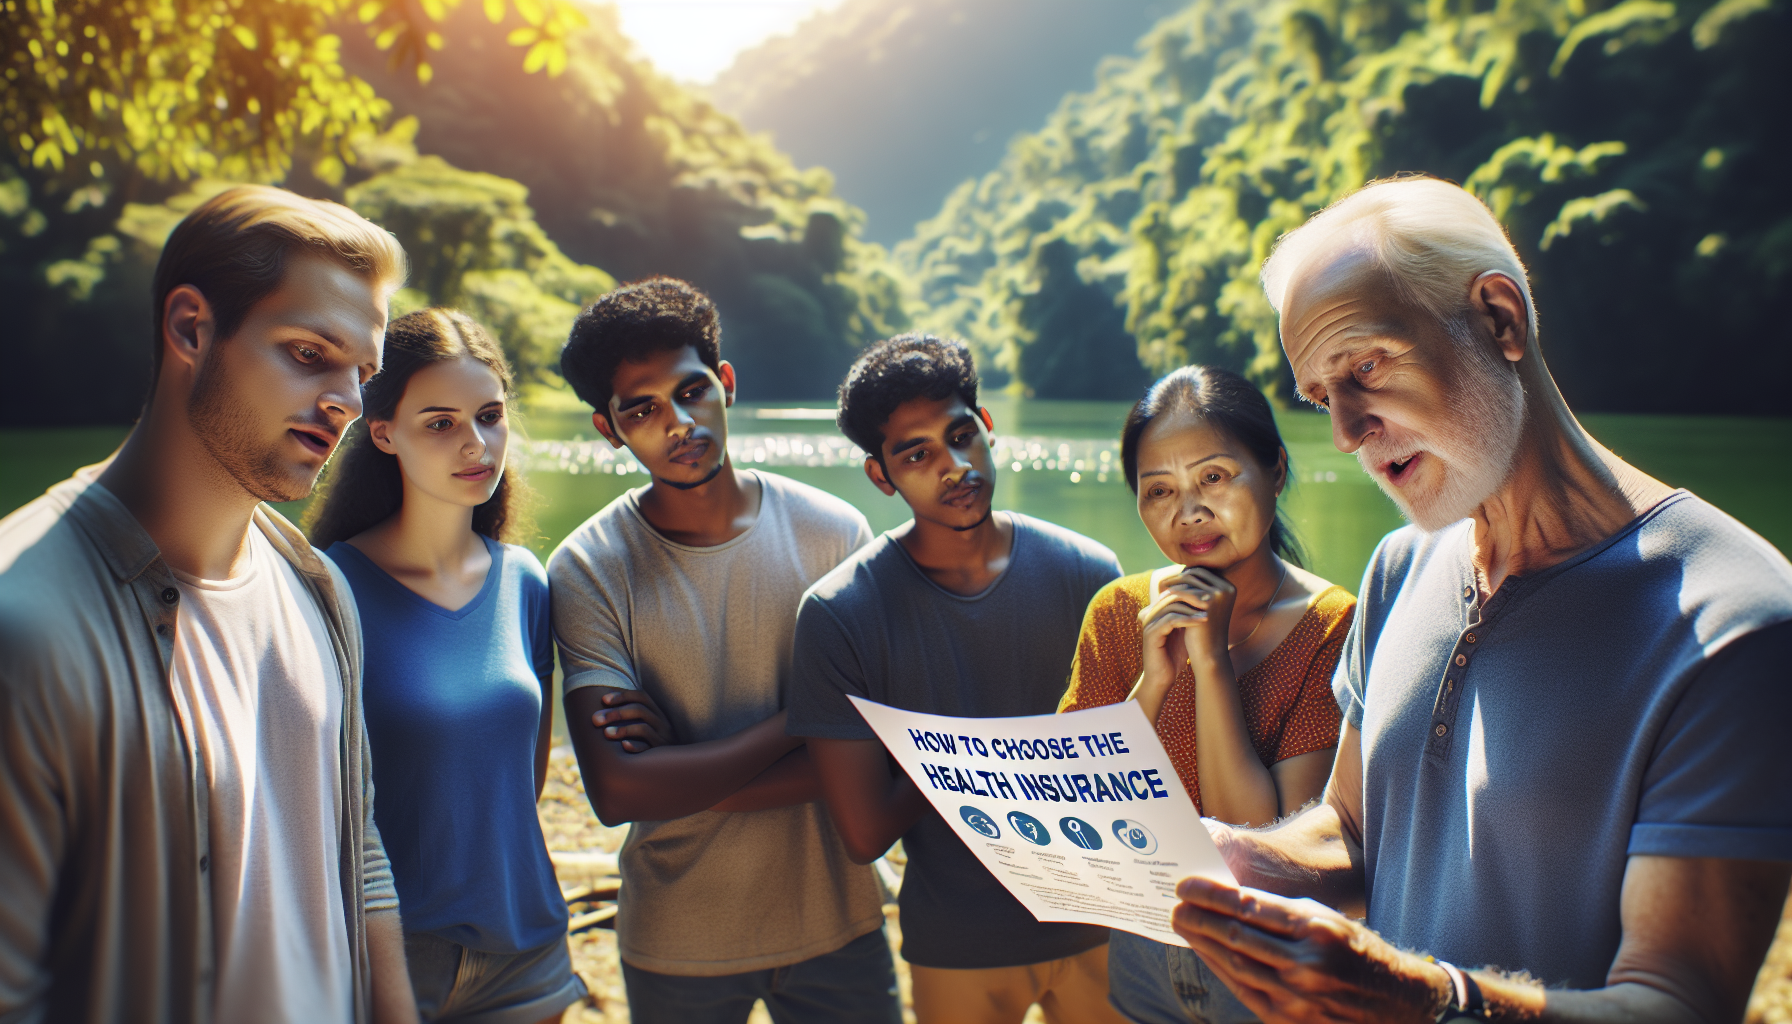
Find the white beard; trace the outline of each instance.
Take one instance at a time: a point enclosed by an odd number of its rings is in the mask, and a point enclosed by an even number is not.
[[[1377,435],[1357,450],[1360,463],[1409,520],[1426,532],[1435,532],[1469,516],[1504,484],[1511,471],[1521,438],[1525,401],[1523,386],[1507,365],[1478,350],[1465,362],[1451,394],[1456,409],[1430,437],[1408,432]],[[1430,472],[1442,472],[1442,481],[1423,493],[1397,489],[1377,470],[1391,459],[1406,458],[1421,450],[1439,465]]]

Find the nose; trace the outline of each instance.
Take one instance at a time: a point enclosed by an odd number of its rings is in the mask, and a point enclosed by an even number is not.
[[[1328,410],[1330,415],[1334,445],[1339,451],[1348,454],[1355,453],[1367,439],[1379,430],[1379,419],[1369,412],[1366,403],[1350,393],[1333,394]]]
[[[469,435],[462,447],[462,451],[470,456],[482,456],[489,446],[483,432],[476,424],[471,424],[469,431]]]
[[[350,367],[329,382],[329,386],[318,397],[318,407],[339,431],[361,416],[363,409],[363,400],[358,368]]]
[[[681,436],[686,436],[695,425],[695,420],[683,406],[676,402],[668,403],[673,413],[674,432]]]
[[[973,464],[968,453],[948,446],[947,448],[951,461],[944,478],[949,485],[956,486],[968,473],[973,468]]]
[[[1178,511],[1178,523],[1196,524],[1212,518],[1210,511],[1201,500],[1198,494],[1192,491],[1186,494]]]

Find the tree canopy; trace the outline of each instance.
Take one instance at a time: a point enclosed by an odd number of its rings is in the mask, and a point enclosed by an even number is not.
[[[724,312],[729,357],[741,367],[747,395],[791,397],[826,394],[861,344],[906,326],[903,281],[882,250],[855,237],[863,215],[833,195],[826,171],[799,172],[775,149],[635,57],[607,8],[576,8],[563,0],[363,0],[294,0],[262,5],[229,0],[0,0],[11,79],[0,104],[12,160],[0,159],[0,298],[15,315],[6,345],[22,372],[67,383],[8,407],[7,421],[37,423],[129,420],[148,385],[148,276],[167,230],[191,206],[231,181],[264,181],[349,203],[400,236],[417,271],[398,308],[425,302],[460,304],[493,328],[526,378],[555,384],[555,356],[576,309],[623,277],[676,273],[712,291]]]
[[[1792,367],[1792,336],[1774,304],[1792,277],[1792,194],[1784,185],[1792,80],[1783,58],[1792,30],[1784,0],[1486,0],[1474,4],[1408,0],[1198,0],[1153,28],[1136,59],[1108,61],[1092,91],[1067,97],[1042,130],[1014,141],[998,170],[964,185],[896,253],[918,280],[924,325],[969,336],[1027,391],[1061,397],[1134,397],[1140,377],[1196,360],[1237,368],[1285,396],[1289,377],[1256,272],[1277,237],[1366,180],[1408,170],[1459,180],[1491,204],[1533,272],[1546,352],[1571,402],[1607,410],[1789,412],[1792,399],[1768,383]]]

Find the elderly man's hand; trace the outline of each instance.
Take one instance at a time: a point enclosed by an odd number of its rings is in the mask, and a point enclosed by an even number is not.
[[[1449,975],[1436,965],[1394,948],[1366,927],[1313,900],[1287,898],[1198,876],[1181,881],[1172,925],[1241,1001],[1266,1022],[1358,1021],[1391,1024],[1430,1024],[1450,997]]]

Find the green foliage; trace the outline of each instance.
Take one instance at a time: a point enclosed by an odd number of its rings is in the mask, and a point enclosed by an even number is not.
[[[664,273],[688,279],[715,297],[723,319],[723,352],[739,370],[743,394],[753,399],[828,396],[861,345],[906,328],[905,282],[882,248],[861,242],[862,214],[834,195],[826,170],[798,170],[763,137],[754,137],[695,93],[662,77],[633,55],[608,9],[595,9],[587,26],[568,36],[566,73],[556,79],[526,74],[509,57],[505,27],[492,25],[469,5],[449,15],[442,28],[451,43],[433,59],[436,74],[428,84],[387,68],[384,55],[364,40],[344,47],[346,66],[373,83],[399,113],[418,118],[417,148],[459,167],[512,179],[526,186],[541,224],[571,259],[601,267],[623,281]]]
[[[1161,22],[1142,42],[1138,59],[1106,63],[1092,92],[1067,97],[1042,130],[1015,140],[997,171],[962,186],[896,255],[918,279],[925,326],[967,335],[1028,391],[1057,397],[1132,397],[1141,367],[1155,374],[1193,360],[1237,368],[1286,398],[1288,374],[1256,273],[1276,238],[1364,181],[1400,171],[1427,171],[1464,182],[1496,210],[1532,269],[1552,366],[1571,400],[1604,409],[1789,411],[1792,399],[1766,383],[1792,369],[1792,337],[1777,309],[1792,263],[1792,195],[1784,186],[1792,96],[1783,55],[1792,33],[1785,0],[1622,0],[1488,0],[1476,4],[1387,0],[1199,0]],[[1041,377],[1035,372],[1093,348],[1112,349],[1116,315],[1135,344],[1136,360],[1113,359],[1110,371]]]
[[[433,71],[425,55],[446,45],[436,27],[461,0],[285,0],[251,3],[240,0],[5,0],[0,3],[0,60],[6,84],[0,95],[0,127],[14,152],[35,169],[103,179],[108,158],[157,180],[211,176],[271,182],[284,176],[296,148],[306,141],[319,153],[315,173],[327,180],[339,178],[357,137],[371,133],[390,110],[365,81],[345,73],[340,63],[341,38],[331,29],[352,11],[394,60],[426,81]],[[558,74],[565,64],[565,35],[586,23],[583,14],[567,0],[511,0],[524,24],[511,32],[511,43],[529,47],[521,62],[528,69]],[[482,6],[492,23],[503,19],[510,2],[485,0]]]
[[[350,207],[396,234],[411,261],[407,293],[397,300],[402,309],[441,305],[464,309],[491,330],[505,348],[520,381],[556,383],[557,355],[580,308],[614,287],[616,281],[604,271],[572,261],[546,236],[527,204],[528,190],[519,183],[487,174],[458,170],[436,156],[412,160],[348,189],[345,197]]]
[[[149,349],[149,275],[166,234],[191,207],[234,180],[278,181],[300,193],[346,200],[398,233],[417,269],[396,310],[432,302],[460,304],[495,330],[526,380],[554,386],[557,352],[577,307],[613,285],[615,275],[678,274],[711,290],[723,308],[729,357],[741,368],[749,397],[818,397],[829,393],[860,345],[906,327],[904,282],[882,249],[859,242],[860,213],[834,196],[825,170],[798,171],[770,145],[636,59],[604,8],[590,18],[564,0],[281,0],[120,0],[119,4],[0,0],[7,35],[0,56],[17,64],[31,32],[100,40],[102,22],[138,12],[129,47],[108,33],[120,97],[156,96],[176,78],[184,91],[164,97],[150,144],[139,145],[106,101],[84,107],[87,78],[7,87],[0,111],[57,112],[76,134],[61,167],[12,138],[14,161],[0,160],[0,302],[14,312],[4,355],[26,377],[60,382],[7,407],[0,422],[77,423],[129,420],[144,395]],[[367,100],[363,107],[317,105],[326,84]],[[52,42],[38,48],[73,67],[92,69],[77,45],[62,55]],[[373,129],[393,109],[422,118],[402,119],[381,135]],[[310,48],[286,65],[276,57],[300,42]],[[277,131],[279,110],[298,119],[291,132]],[[235,29],[255,34],[251,50]]]

